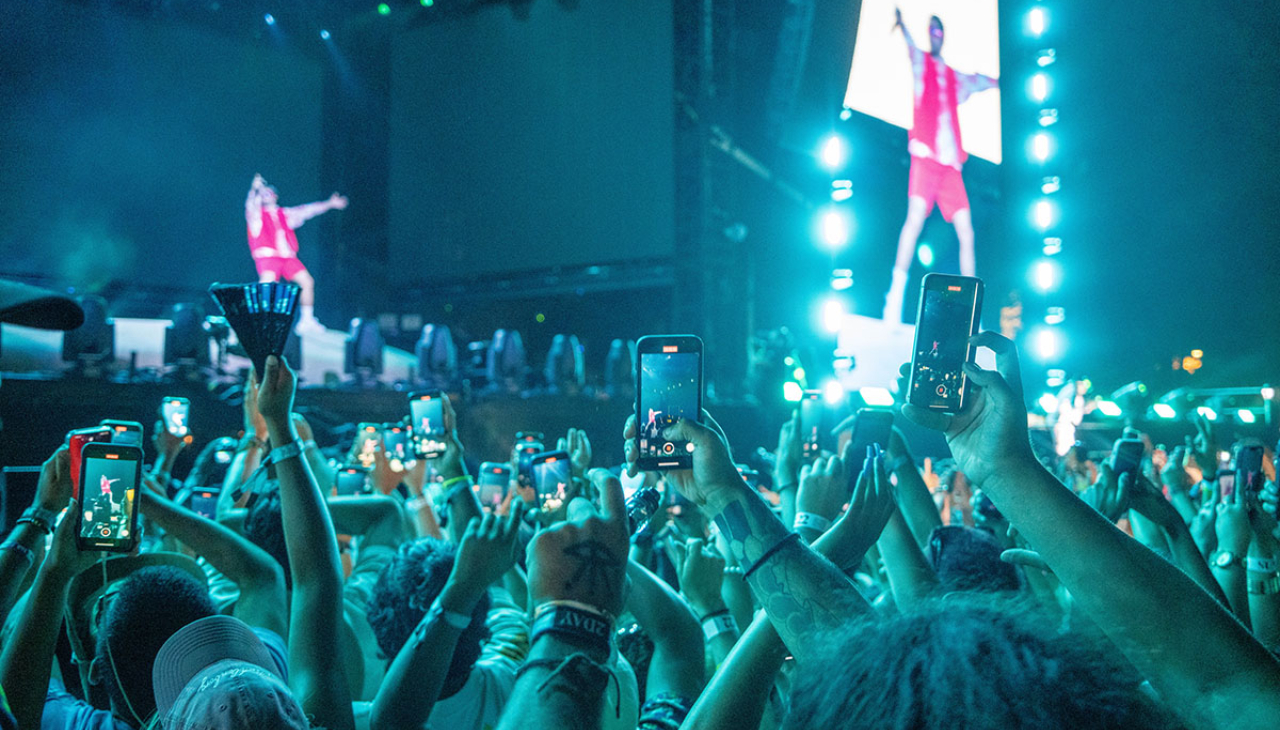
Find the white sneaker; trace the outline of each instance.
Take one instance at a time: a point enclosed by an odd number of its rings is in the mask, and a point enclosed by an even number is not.
[[[294,330],[299,334],[315,334],[324,333],[328,331],[326,327],[313,317],[311,318],[301,318],[296,324]]]

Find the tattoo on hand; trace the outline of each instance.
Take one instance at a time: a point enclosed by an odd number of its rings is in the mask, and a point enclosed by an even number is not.
[[[576,571],[565,583],[565,589],[572,589],[585,583],[585,589],[594,595],[602,584],[605,592],[612,593],[617,589],[617,581],[622,569],[622,563],[608,547],[599,541],[589,540],[571,545],[564,549],[564,554],[576,560],[578,564]]]

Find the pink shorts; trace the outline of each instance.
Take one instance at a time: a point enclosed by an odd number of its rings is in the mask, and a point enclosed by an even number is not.
[[[262,257],[254,259],[260,279],[269,277],[274,281],[292,281],[301,273],[305,273],[307,270],[297,257]]]
[[[969,209],[969,203],[960,170],[925,158],[912,156],[909,177],[909,196],[922,198],[926,202],[925,216],[932,211],[935,201],[947,222],[951,222],[956,212]]]

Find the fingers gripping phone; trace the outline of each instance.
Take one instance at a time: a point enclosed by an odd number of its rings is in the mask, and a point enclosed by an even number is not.
[[[82,464],[80,474],[80,493],[82,497],[76,520],[77,547],[82,550],[99,550],[115,552],[129,552],[136,546],[138,539],[137,527],[143,454],[140,447],[115,443],[87,443],[82,450]]]
[[[544,512],[555,511],[567,504],[571,477],[571,468],[568,453],[564,451],[552,451],[539,454],[532,458],[530,465],[538,508]]]
[[[415,393],[410,395],[410,427],[412,436],[413,452],[418,458],[431,459],[437,458],[445,453],[444,396],[441,390]]]
[[[1145,449],[1145,443],[1139,438],[1121,438],[1114,443],[1112,455],[1112,468],[1117,478],[1123,473],[1137,474],[1140,466]]]
[[[822,392],[818,390],[805,390],[799,405],[799,416],[798,420],[801,436],[802,456],[807,461],[817,456],[820,450],[819,434],[822,422],[823,410]]]
[[[173,397],[167,397],[162,401],[161,410],[162,422],[169,433],[177,437],[186,437],[189,432],[188,420],[189,410],[189,402],[187,398]]]
[[[975,349],[968,341],[977,331],[983,295],[983,282],[978,278],[931,273],[924,278],[918,310],[907,402],[916,406],[945,413],[958,413],[966,404],[969,390],[967,377],[962,369],[963,365],[974,361]]]
[[[477,481],[474,488],[481,506],[490,511],[497,508],[506,498],[510,482],[511,470],[509,465],[495,462],[486,462],[481,464]]]
[[[74,430],[68,434],[67,441],[69,448],[70,466],[69,468],[74,498],[79,499],[80,473],[82,462],[82,448],[89,443],[109,443],[114,433],[111,428],[104,426],[99,426]]]
[[[663,431],[683,418],[701,422],[702,400],[702,340],[692,335],[646,336],[637,342],[637,393],[636,410],[638,461],[638,469],[650,471],[690,468],[692,463],[692,443],[664,438]]]
[[[141,446],[143,442],[143,428],[141,423],[136,422],[105,419],[99,424],[112,429],[111,443],[136,446]]]

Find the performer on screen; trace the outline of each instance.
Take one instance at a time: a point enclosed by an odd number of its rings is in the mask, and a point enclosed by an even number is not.
[[[908,148],[911,159],[907,218],[901,230],[890,290],[885,303],[884,321],[900,323],[908,272],[922,228],[936,201],[945,220],[953,224],[959,243],[960,268],[963,275],[972,276],[975,272],[974,235],[968,200],[960,171],[967,157],[962,145],[957,108],[974,93],[997,87],[997,80],[981,74],[964,74],[948,66],[941,57],[944,35],[943,23],[935,14],[929,22],[930,48],[927,53],[918,47],[902,21],[901,10],[895,9],[895,29],[901,29],[908,47],[914,78],[913,92],[914,112]]]
[[[300,317],[297,327],[298,331],[321,331],[325,329],[314,317],[314,280],[297,256],[299,245],[294,231],[309,219],[333,209],[343,210],[348,204],[348,199],[335,192],[327,200],[286,208],[278,207],[278,193],[259,174],[254,176],[245,206],[249,245],[261,282],[290,281],[300,286]]]

